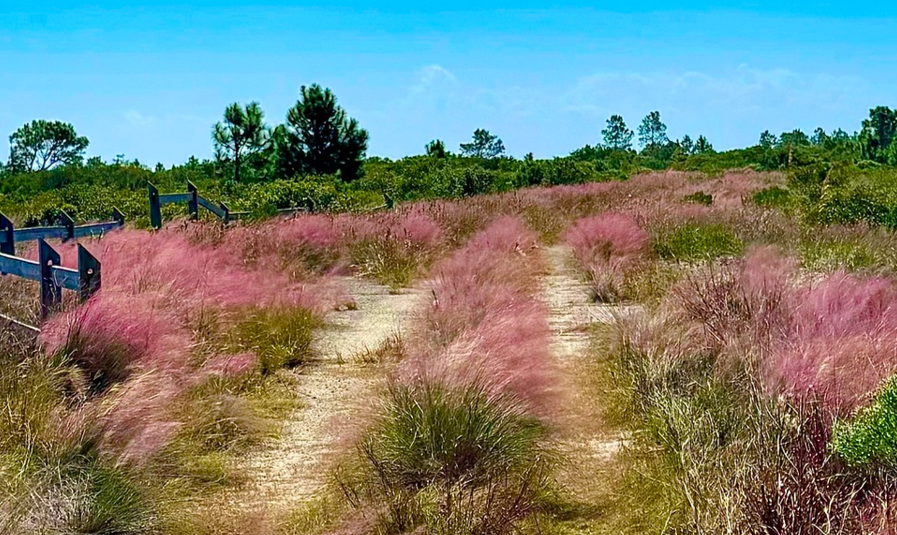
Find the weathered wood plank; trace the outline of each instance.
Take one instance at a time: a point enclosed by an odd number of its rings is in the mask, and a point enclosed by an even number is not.
[[[0,214],[0,253],[6,254],[11,256],[15,256],[15,237],[14,226],[11,220],[1,213]]]
[[[147,182],[151,226],[156,229],[161,228],[162,223],[161,220],[161,206],[159,198],[159,191],[152,183]]]
[[[87,237],[93,237],[100,236],[114,230],[118,229],[122,227],[122,223],[117,221],[112,222],[88,224],[74,227],[74,238]]]
[[[41,281],[41,270],[38,262],[17,257],[4,254],[0,254],[0,272],[10,275],[16,276],[30,280],[37,281]]]
[[[180,203],[189,203],[193,197],[193,193],[176,193],[172,194],[159,194],[159,204],[162,205]]]
[[[62,240],[69,240],[74,239],[74,228],[75,226],[74,221],[65,211],[61,211],[58,218],[58,224],[66,229],[66,233]]]
[[[203,197],[197,195],[197,201],[200,206],[211,212],[221,219],[225,219],[226,215],[225,211],[219,207],[215,205]]]
[[[58,286],[65,289],[75,291],[80,291],[81,287],[81,279],[78,270],[70,268],[55,265],[51,267],[51,275],[54,283]]]
[[[16,242],[34,241],[40,239],[65,239],[68,235],[68,228],[64,226],[53,226],[49,227],[36,227],[17,229],[14,232],[14,238]]]
[[[187,184],[188,194],[191,196],[188,200],[188,213],[190,214],[191,218],[196,219],[198,216],[198,191],[195,185],[191,182],[187,180]]]
[[[53,267],[61,265],[61,256],[50,246],[42,239],[38,241],[39,267],[41,271],[41,318],[45,319],[61,304],[62,298],[61,286],[54,276],[54,272]]]
[[[98,259],[91,254],[83,245],[78,244],[78,258],[79,298],[84,301],[88,299],[101,288],[101,264]]]

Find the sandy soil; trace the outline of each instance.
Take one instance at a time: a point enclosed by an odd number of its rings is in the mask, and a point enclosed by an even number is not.
[[[590,354],[589,325],[593,323],[614,323],[619,316],[635,313],[640,309],[634,306],[606,305],[591,302],[587,286],[575,271],[570,250],[565,246],[553,246],[544,250],[549,271],[542,279],[544,299],[549,308],[549,324],[553,332],[552,351],[562,378],[562,393],[567,411],[563,416],[558,445],[568,461],[559,479],[578,494],[585,495],[593,485],[592,479],[609,469],[608,463],[627,441],[627,436],[611,428],[603,421],[600,390],[594,383],[596,364]]]
[[[419,301],[420,290],[407,290],[397,295],[391,294],[388,288],[359,278],[347,277],[341,281],[357,305],[357,309],[334,312],[328,317],[328,327],[324,328],[314,345],[319,358],[295,372],[302,405],[284,425],[279,438],[268,446],[247,456],[240,467],[250,478],[240,499],[243,503],[260,505],[269,509],[296,505],[312,497],[325,483],[330,458],[337,448],[342,429],[373,398],[372,394],[382,383],[384,367],[362,363],[353,357],[364,351],[377,348],[392,335],[398,333]]]

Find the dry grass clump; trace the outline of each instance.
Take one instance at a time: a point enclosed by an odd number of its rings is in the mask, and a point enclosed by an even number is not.
[[[893,374],[897,363],[891,348],[897,336],[891,325],[896,296],[892,283],[880,279],[837,273],[812,282],[798,276],[795,262],[767,248],[752,252],[746,259],[711,264],[689,276],[676,287],[654,317],[623,324],[615,354],[617,383],[622,386],[621,403],[641,434],[636,451],[650,452],[646,478],[661,481],[661,495],[668,504],[670,526],[701,532],[776,533],[860,533],[873,525],[885,530],[894,528],[888,503],[897,481],[890,472],[869,471],[870,465],[849,467],[831,445],[835,421],[866,401],[882,381]],[[866,437],[878,436],[859,425]]]
[[[517,219],[499,219],[436,267],[431,289],[434,297],[404,345],[404,356],[372,421],[357,442],[357,451],[336,475],[342,494],[351,511],[341,524],[344,532],[404,533],[422,529],[429,533],[513,533],[525,519],[542,509],[550,484],[551,455],[546,433],[550,421],[552,380],[544,308],[532,298],[535,278],[531,235]]]
[[[649,244],[649,236],[632,218],[624,215],[608,213],[600,216],[596,216],[579,220],[565,233],[564,239],[572,247],[574,256],[588,277],[593,298],[600,302],[613,302],[621,300],[626,277],[642,263]]]

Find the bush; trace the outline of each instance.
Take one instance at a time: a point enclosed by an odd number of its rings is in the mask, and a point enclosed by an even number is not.
[[[730,230],[723,225],[712,224],[689,223],[678,227],[668,234],[655,238],[654,247],[657,254],[662,258],[685,261],[717,258],[723,256],[737,256],[743,249],[743,242]]]
[[[804,267],[813,271],[830,272],[840,269],[845,269],[851,271],[856,271],[870,268],[877,264],[879,260],[876,254],[867,244],[857,240],[815,238],[801,245],[801,262]]]
[[[756,191],[752,197],[752,201],[755,205],[767,208],[782,208],[787,207],[791,199],[789,190],[776,186],[773,186]]]
[[[250,351],[256,353],[263,373],[269,373],[288,366],[294,366],[302,363],[310,357],[314,329],[320,326],[321,320],[313,312],[301,307],[275,307],[249,309],[242,320],[237,323],[232,334],[233,344],[238,351]]]
[[[884,465],[892,469],[897,467],[897,378],[893,377],[883,384],[870,405],[860,410],[850,421],[842,422],[836,426],[832,438],[832,450],[852,466],[867,466],[873,463]]]
[[[392,384],[381,414],[360,445],[361,464],[357,470],[342,473],[340,482],[346,497],[355,508],[374,509],[379,527],[388,532],[410,532],[422,526],[431,534],[514,533],[518,522],[537,510],[546,484],[546,453],[541,443],[545,432],[538,421],[523,412],[513,398],[490,395],[485,389],[476,385],[456,389],[439,384],[423,383],[410,386]]]
[[[686,202],[700,204],[707,206],[711,206],[713,202],[713,198],[711,194],[708,194],[702,191],[697,191],[697,192],[687,195],[683,197],[683,201]]]

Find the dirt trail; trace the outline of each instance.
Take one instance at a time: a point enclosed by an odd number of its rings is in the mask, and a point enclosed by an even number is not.
[[[638,307],[596,304],[590,300],[587,286],[580,278],[572,266],[572,254],[567,246],[553,246],[544,250],[550,273],[543,277],[543,295],[549,310],[549,324],[553,332],[552,350],[563,381],[564,406],[569,408],[563,418],[559,440],[562,451],[570,462],[561,478],[571,490],[587,501],[590,494],[600,493],[602,489],[595,489],[596,479],[611,469],[610,463],[627,438],[603,422],[600,387],[596,383],[596,362],[590,355],[591,339],[588,330],[590,323],[615,323],[617,315],[632,314]]]
[[[364,364],[354,357],[363,351],[376,349],[391,336],[399,332],[421,296],[420,290],[406,290],[400,294],[391,294],[388,288],[359,278],[347,277],[341,282],[357,305],[357,309],[335,312],[328,316],[328,324],[314,344],[319,358],[295,372],[301,406],[284,425],[280,437],[267,448],[249,455],[240,468],[251,478],[245,487],[244,503],[260,505],[270,510],[285,506],[293,506],[311,497],[324,483],[330,455],[335,451],[341,422],[346,422],[371,399],[370,392],[376,389],[384,371],[382,367]]]

